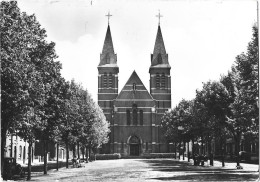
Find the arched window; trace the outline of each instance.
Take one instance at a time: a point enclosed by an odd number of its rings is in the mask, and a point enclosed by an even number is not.
[[[109,73],[109,87],[113,88],[112,87],[113,83],[113,78],[112,73]]]
[[[160,87],[160,77],[159,73],[156,73],[156,88],[159,89]]]
[[[140,112],[140,117],[139,115],[140,119],[140,125],[143,125],[143,110],[138,111]]]
[[[161,88],[165,88],[166,83],[165,82],[165,74],[163,73],[161,77]]]
[[[137,125],[138,123],[138,119],[137,121],[138,116],[137,111],[137,105],[135,104],[133,104],[133,125]]]
[[[130,110],[128,110],[126,111],[127,121],[127,125],[130,125],[131,123],[130,114]]]
[[[107,73],[104,73],[103,85],[105,89],[106,87],[107,89]]]
[[[137,84],[133,83],[133,91],[137,90],[136,89],[136,85]]]

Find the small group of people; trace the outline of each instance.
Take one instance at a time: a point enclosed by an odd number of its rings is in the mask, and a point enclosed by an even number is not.
[[[76,168],[81,167],[82,167],[82,163],[85,163],[83,162],[88,163],[89,161],[92,162],[88,159],[90,158],[87,158],[83,160],[81,159],[80,161],[80,158],[76,158],[76,156],[74,156],[72,160],[73,167],[78,167]]]
[[[194,165],[199,166],[201,163],[201,166],[204,166],[204,164],[208,159],[209,158],[205,155],[202,155],[194,154],[194,159],[193,157],[194,161]]]
[[[81,167],[80,160],[81,159],[75,157],[72,159],[73,167],[78,167],[76,168]]]

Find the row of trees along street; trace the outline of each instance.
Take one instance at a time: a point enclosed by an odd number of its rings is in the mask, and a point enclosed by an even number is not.
[[[196,90],[196,97],[192,100],[183,100],[173,109],[165,113],[162,119],[161,125],[168,140],[175,143],[186,142],[192,141],[192,143],[197,142],[201,142],[202,148],[206,144],[210,144],[214,140],[221,145],[222,153],[222,164],[224,167],[224,147],[226,140],[231,137],[235,140],[235,153],[237,160],[237,166],[240,166],[239,155],[241,136],[250,136],[254,138],[259,138],[259,122],[258,95],[259,91],[258,84],[259,59],[258,54],[258,28],[253,25],[253,36],[247,47],[247,52],[237,56],[235,61],[227,75],[222,75],[218,81],[209,81],[203,84],[202,90]],[[209,154],[212,153],[211,145],[208,145]],[[213,165],[213,158],[210,163]]]
[[[1,134],[1,153],[2,159],[1,170],[3,173],[3,164],[4,152],[6,144],[6,137],[8,133],[15,133],[27,141],[29,145],[28,168],[28,179],[31,179],[31,152],[32,144],[37,140],[44,141],[44,174],[47,174],[47,143],[51,141],[66,146],[67,152],[69,147],[73,149],[75,157],[75,146],[79,146],[83,148],[95,148],[108,141],[109,125],[102,111],[99,107],[92,99],[89,93],[73,80],[70,82],[64,80],[60,73],[62,66],[58,61],[55,61],[58,57],[55,52],[55,43],[46,41],[47,34],[34,15],[28,15],[24,12],[21,12],[15,1],[1,1],[1,17],[0,21],[1,27],[1,74],[2,78],[1,83],[2,87]],[[66,166],[68,167],[68,152],[67,155],[67,162]]]

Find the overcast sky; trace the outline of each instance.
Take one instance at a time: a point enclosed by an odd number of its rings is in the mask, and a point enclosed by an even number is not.
[[[119,92],[135,69],[148,91],[149,89],[149,67],[151,62],[150,55],[153,51],[158,25],[158,18],[155,17],[159,9],[163,17],[161,19],[161,28],[166,49],[171,67],[172,97],[172,106],[174,107],[182,98],[187,99],[194,99],[196,89],[202,89],[202,82],[206,82],[209,80],[218,80],[221,74],[226,74],[235,60],[235,57],[242,52],[246,52],[247,45],[252,37],[252,27],[257,19],[257,2],[252,0],[241,1],[201,0],[177,0],[173,1],[161,0],[144,0],[142,1],[133,0],[18,0],[18,5],[21,10],[31,14],[35,14],[42,27],[46,29],[48,37],[48,41],[52,41],[56,43],[56,51],[59,57],[57,60],[61,62],[63,66],[62,73],[66,80],[74,79],[82,84],[91,93],[93,98],[97,101],[98,73],[97,67],[99,63],[108,23],[106,15],[109,10],[112,15],[110,19],[110,25],[114,48],[117,54],[117,58],[119,69]]]

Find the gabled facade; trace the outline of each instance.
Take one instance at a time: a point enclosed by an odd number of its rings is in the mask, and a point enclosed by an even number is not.
[[[160,26],[158,28],[153,54],[151,56],[151,65],[149,69],[150,77],[150,93],[145,87],[141,80],[134,70],[132,74],[118,95],[118,75],[119,69],[117,65],[117,58],[113,46],[112,38],[109,25],[108,27],[104,43],[103,50],[100,57],[100,62],[98,68],[99,75],[98,84],[98,102],[111,126],[110,140],[108,145],[103,146],[101,153],[120,153],[124,156],[136,156],[143,155],[147,153],[162,153],[169,152],[169,144],[166,142],[160,129],[160,124],[161,118],[164,112],[171,108],[171,83],[170,70],[171,68],[168,61],[168,55],[165,48]]]

